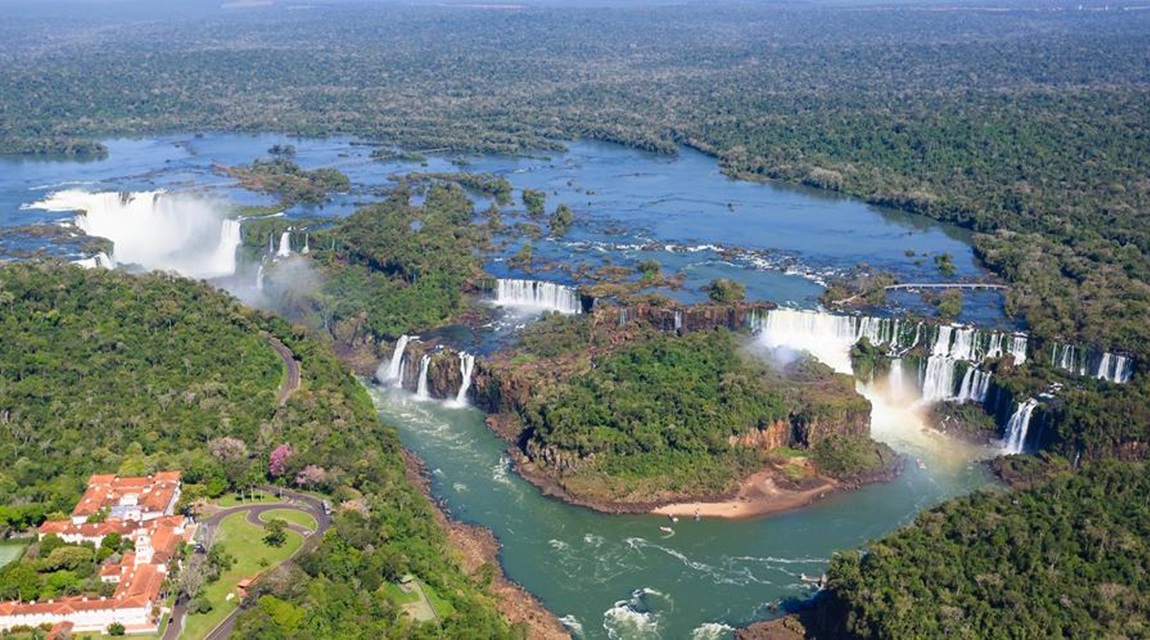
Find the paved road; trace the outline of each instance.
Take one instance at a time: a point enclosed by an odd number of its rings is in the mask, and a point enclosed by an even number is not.
[[[200,527],[217,527],[223,519],[233,514],[246,512],[248,522],[261,527],[267,524],[259,519],[260,514],[276,509],[294,509],[307,512],[316,520],[317,528],[315,532],[305,537],[303,545],[287,560],[278,566],[288,565],[296,555],[314,548],[322,540],[324,533],[331,527],[331,518],[324,509],[323,501],[317,498],[287,489],[269,486],[260,486],[261,490],[280,496],[280,502],[244,505],[222,509],[199,522]],[[162,640],[177,640],[182,630],[182,623],[187,612],[187,601],[176,605],[171,616],[173,620],[164,633]],[[205,640],[224,640],[230,637],[234,629],[236,619],[242,608],[238,608],[233,611],[207,636]],[[287,528],[303,535],[308,529],[295,524],[288,523]]]
[[[292,393],[299,388],[301,380],[301,373],[299,363],[295,358],[294,353],[285,345],[275,337],[268,337],[269,343],[281,358],[287,370],[287,375],[284,382],[281,386],[277,396],[277,403],[281,405],[285,403]]]

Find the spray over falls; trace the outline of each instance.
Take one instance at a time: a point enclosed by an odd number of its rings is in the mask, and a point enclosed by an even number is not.
[[[890,359],[889,374],[883,379],[858,380],[856,389],[872,403],[872,435],[893,444],[915,439],[919,445],[930,445],[929,438],[922,440],[926,428],[916,408],[941,401],[983,403],[989,393],[992,374],[980,368],[984,360],[1010,355],[1017,364],[1026,360],[1027,339],[1024,335],[953,325],[932,325],[893,318],[836,315],[821,312],[777,309],[758,316],[753,323],[759,330],[759,343],[775,351],[805,351],[839,373],[854,375],[851,349],[864,339],[876,346],[882,345]]]
[[[78,212],[73,223],[89,236],[109,239],[113,245],[111,253],[84,260],[84,266],[111,266],[133,264],[149,270],[174,271],[188,277],[208,279],[234,275],[237,267],[236,252],[241,243],[240,221],[223,217],[211,202],[191,195],[156,192],[121,193],[68,190],[54,193],[29,207],[56,212]]]
[[[380,363],[375,375],[377,381],[381,383],[389,383],[397,387],[402,384],[402,370],[404,359],[404,353],[409,343],[414,337],[403,334],[397,341],[390,359]]]

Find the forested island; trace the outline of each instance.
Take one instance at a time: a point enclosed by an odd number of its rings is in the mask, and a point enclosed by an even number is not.
[[[927,511],[903,530],[832,560],[824,591],[802,619],[814,637],[985,636],[1006,627],[1051,636],[1142,635],[1145,631],[1144,461],[1150,450],[1150,344],[1141,325],[1150,305],[1148,257],[1150,11],[1007,2],[998,12],[966,5],[826,6],[729,5],[595,8],[331,5],[319,21],[308,10],[221,14],[200,8],[145,22],[83,8],[68,16],[45,16],[23,7],[0,30],[0,152],[31,157],[103,158],[106,137],[206,130],[352,136],[376,147],[377,159],[477,152],[524,154],[560,150],[572,139],[605,140],[668,155],[688,146],[714,156],[728,177],[816,187],[955,224],[971,232],[976,254],[1007,287],[1004,311],[1027,328],[1035,358],[999,354],[988,360],[1000,406],[1014,408],[1033,398],[1041,457],[996,466],[1028,485],[1006,493],[976,494]],[[24,531],[74,502],[87,474],[182,468],[191,496],[215,498],[257,483],[287,484],[310,468],[315,490],[357,508],[340,510],[332,533],[279,580],[264,582],[236,628],[252,637],[426,634],[430,637],[515,637],[525,632],[497,616],[484,569],[469,576],[454,559],[432,509],[408,480],[395,431],[379,424],[367,395],[345,366],[367,376],[408,334],[491,320],[468,299],[491,287],[482,259],[502,234],[563,236],[578,214],[533,189],[515,190],[500,176],[411,174],[376,202],[316,229],[309,264],[322,274],[314,287],[293,286],[300,273],[270,267],[265,290],[284,319],[246,308],[210,287],[167,275],[129,276],[44,263],[4,266],[0,273],[5,313],[0,414],[9,437],[0,482],[4,534]],[[656,265],[567,275],[607,308],[575,318],[552,316],[524,331],[518,344],[479,364],[472,396],[521,457],[517,469],[569,499],[623,512],[731,495],[740,480],[766,469],[799,491],[825,479],[851,485],[888,476],[895,467],[893,452],[869,439],[854,382],[806,359],[782,375],[740,351],[743,322],[676,327],[628,311],[669,305],[646,289],[662,277]],[[265,159],[224,170],[246,188],[276,196],[283,206],[319,205],[351,183],[337,167],[307,170],[282,146]],[[452,612],[440,625],[409,626],[385,587],[412,572],[450,601]],[[1060,363],[1069,345],[1135,362],[1128,381],[1071,374]],[[445,398],[461,386],[461,354],[432,339],[411,353],[427,357],[432,393]],[[288,346],[302,365],[305,384],[282,407],[275,403],[281,372],[268,335]],[[856,375],[886,374],[894,349],[866,340],[852,352]],[[946,414],[983,440],[999,436],[997,417],[969,407]],[[715,281],[713,303],[679,310],[743,309],[738,282]],[[252,256],[292,223],[276,218],[242,240]],[[889,276],[870,273],[857,304],[879,307]],[[507,263],[526,272],[546,268],[527,244]],[[944,320],[961,312],[962,294],[946,293],[933,306]],[[293,447],[287,470],[273,474],[268,457],[283,442]],[[939,274],[955,269],[949,256],[937,255]],[[504,209],[525,210],[506,227]],[[494,202],[477,213],[470,196]]]
[[[498,431],[522,449],[523,472],[536,483],[574,502],[610,512],[644,511],[672,503],[715,502],[734,496],[748,478],[765,470],[782,492],[824,494],[836,486],[827,477],[846,482],[884,477],[897,469],[895,452],[869,439],[869,403],[855,393],[852,381],[811,360],[802,360],[781,371],[745,352],[744,339],[721,323],[692,322],[691,316],[727,318],[726,310],[703,308],[684,310],[692,330],[679,335],[661,332],[643,320],[617,328],[611,327],[613,308],[587,319],[554,316],[534,326],[524,335],[522,347],[486,364],[475,380],[479,404],[495,414],[490,420]],[[749,511],[760,513],[792,505],[773,494]]]

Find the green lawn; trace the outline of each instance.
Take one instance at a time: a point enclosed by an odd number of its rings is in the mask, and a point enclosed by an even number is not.
[[[424,582],[416,580],[418,586],[410,591],[406,591],[399,585],[395,583],[386,583],[384,590],[385,594],[417,619],[431,619],[430,612],[426,618],[421,617],[418,612],[425,608],[417,589],[421,589],[425,595],[435,614],[441,620],[455,611],[452,604],[443,598],[433,589]]]
[[[286,544],[279,548],[270,547],[262,542],[263,530],[246,522],[247,513],[241,512],[229,516],[221,522],[216,544],[220,545],[237,560],[232,568],[217,581],[206,588],[205,595],[215,608],[205,614],[190,614],[186,617],[184,630],[180,638],[195,640],[203,638],[213,629],[233,610],[238,606],[238,595],[230,601],[225,600],[227,595],[235,592],[235,585],[244,578],[253,578],[260,573],[277,565],[291,556],[302,545],[303,537],[289,530]]]
[[[281,519],[289,523],[301,526],[315,532],[318,527],[315,517],[304,511],[293,509],[274,509],[260,514],[259,519],[264,522],[268,522],[274,519]]]
[[[226,494],[220,497],[216,502],[220,507],[224,508],[249,504],[258,503],[275,502],[280,500],[276,496],[260,491],[256,491],[253,493],[244,493],[242,498],[233,493]]]
[[[31,539],[13,539],[11,540],[0,540],[0,567],[1,567],[19,558],[23,552],[24,548],[31,542]]]
[[[392,583],[386,583],[385,592],[389,598],[400,605],[420,602],[421,599],[417,591],[413,590],[409,591],[404,591],[398,584]]]

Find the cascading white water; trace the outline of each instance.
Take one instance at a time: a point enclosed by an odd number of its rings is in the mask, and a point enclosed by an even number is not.
[[[429,399],[428,384],[428,371],[430,360],[430,355],[426,354],[421,357],[419,377],[416,394],[416,399],[423,400]]]
[[[962,365],[978,365],[983,359],[1011,354],[1018,363],[1025,359],[1027,337],[954,325],[932,327],[917,323],[912,327],[897,319],[850,316],[778,308],[753,321],[760,327],[760,341],[768,347],[804,350],[840,373],[852,373],[849,350],[865,336],[874,345],[886,344],[893,355],[904,353],[922,343],[929,348],[925,364],[918,373],[917,386],[922,400],[928,402],[949,400],[982,402],[989,388],[990,374],[968,366],[960,381],[958,377]],[[897,357],[892,362],[891,376],[899,377],[889,385],[894,393],[905,393],[909,384],[903,362]]]
[[[858,341],[858,329],[855,323],[857,318],[807,311],[788,309],[776,309],[768,312],[761,320],[760,343],[772,349],[788,349],[808,352],[817,359],[839,373],[853,374],[849,355],[851,347]]]
[[[390,382],[395,386],[400,386],[402,381],[402,367],[405,350],[413,336],[401,335],[397,341],[391,357],[386,363],[382,362],[377,369],[376,374],[377,381],[381,382]]]
[[[1125,356],[1105,352],[1099,364],[1095,377],[1112,382],[1119,383],[1124,383],[1128,382],[1132,374],[1132,363],[1130,359]]]
[[[305,240],[304,245],[301,251],[301,254],[306,255],[310,253],[309,238],[309,233],[305,231]]]
[[[275,251],[274,239],[274,235],[271,233],[269,233],[268,238],[268,246],[267,255],[274,255]]]
[[[504,306],[556,311],[566,314],[577,314],[583,312],[580,297],[576,290],[570,287],[548,282],[517,279],[497,279],[495,303]]]
[[[88,258],[76,260],[74,263],[86,269],[101,268],[114,269],[117,265],[115,261],[104,252],[100,252],[95,255]]]
[[[263,290],[264,282],[264,265],[261,263],[258,267],[256,278],[256,288],[259,292]]]
[[[1079,376],[1090,376],[1116,383],[1127,383],[1133,374],[1133,360],[1126,356],[1109,352],[1092,351],[1069,344],[1055,343],[1051,348],[1051,362],[1054,366]]]
[[[462,351],[459,355],[460,360],[461,384],[456,396],[455,403],[459,405],[467,405],[467,393],[471,385],[475,361],[475,356]]]
[[[276,253],[277,257],[288,257],[291,255],[290,234],[290,229],[283,232],[280,238],[278,251]]]
[[[1029,399],[1024,402],[1020,403],[1008,422],[1005,432],[1004,443],[1004,451],[1008,454],[1019,454],[1024,452],[1029,424],[1034,410],[1038,403],[1036,399]]]
[[[980,403],[984,402],[989,391],[989,387],[992,373],[980,370],[975,367],[971,366],[966,371],[964,375],[957,394],[953,399],[963,403],[968,401]]]
[[[674,313],[674,330],[677,331],[681,330],[682,326],[682,310],[676,309]]]
[[[926,366],[923,371],[921,387],[921,398],[927,402],[933,402],[951,399],[955,396],[955,388],[954,377],[956,366],[956,361],[945,357],[932,355],[928,358]]]
[[[192,195],[157,192],[124,193],[108,192],[90,193],[74,189],[54,193],[29,207],[58,212],[78,212],[73,223],[89,236],[105,238],[113,242],[113,249],[107,260],[92,261],[93,265],[136,264],[148,270],[174,271],[192,278],[218,278],[236,273],[236,250],[240,244],[240,221],[224,218],[212,202]]]

